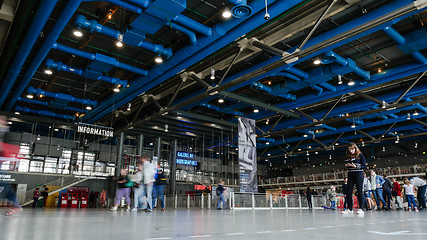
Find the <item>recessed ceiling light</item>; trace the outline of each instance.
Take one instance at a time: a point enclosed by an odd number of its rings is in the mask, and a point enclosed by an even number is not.
[[[28,93],[27,98],[32,99],[35,97],[31,94],[29,94]]]
[[[253,111],[254,113],[258,113],[260,111],[258,109],[254,109]]]
[[[158,56],[155,58],[155,62],[158,63],[162,63],[163,61],[162,57]]]
[[[312,62],[316,65],[317,65],[321,64],[321,60],[318,58],[317,58]]]
[[[76,29],[78,30],[73,31],[73,34],[77,37],[82,37],[83,35],[82,31],[80,29]]]
[[[226,7],[222,13],[222,16],[225,18],[230,18],[232,15],[231,11],[227,8]]]
[[[220,99],[222,98],[218,99],[218,103],[224,103],[224,99]]]
[[[92,111],[92,107],[90,106],[86,106],[86,109],[90,111],[91,109]]]
[[[116,44],[117,47],[123,47],[123,43],[121,41],[117,41]]]
[[[44,74],[51,75],[53,74],[53,71],[49,69],[46,69],[44,72],[46,73]]]

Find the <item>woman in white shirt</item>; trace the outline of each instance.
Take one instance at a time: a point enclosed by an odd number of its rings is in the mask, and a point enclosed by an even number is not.
[[[404,185],[401,187],[403,187],[405,191],[404,190],[408,203],[408,211],[411,211],[411,204],[412,202],[414,211],[418,212],[418,210],[415,202],[414,195],[414,187],[406,177],[403,181],[404,181]]]

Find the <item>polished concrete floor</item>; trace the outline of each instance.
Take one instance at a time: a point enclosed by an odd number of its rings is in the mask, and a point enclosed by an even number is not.
[[[221,210],[177,210],[155,211],[151,213],[119,211],[115,212],[99,209],[76,210],[66,209],[27,209],[10,217],[0,216],[0,239],[21,240],[19,239],[67,240],[85,239],[89,240],[102,239],[128,240],[135,239],[225,239],[246,239],[338,239],[342,240],[355,239],[427,239],[427,212],[406,212],[396,211],[368,212],[362,217],[355,214],[351,215],[343,215],[336,211],[326,210],[316,210],[312,211],[304,210]]]

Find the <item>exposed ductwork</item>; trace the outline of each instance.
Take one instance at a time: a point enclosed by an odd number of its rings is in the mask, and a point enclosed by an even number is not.
[[[49,116],[50,117],[61,118],[67,120],[73,120],[76,118],[73,116],[61,114],[58,114],[50,111],[44,110],[36,110],[25,107],[22,107],[18,105],[18,106],[15,107],[15,110],[19,112],[28,113],[39,115]]]
[[[71,67],[66,65],[61,62],[56,62],[51,59],[47,59],[45,65],[46,67],[57,70],[58,71],[64,71],[76,74],[91,79],[98,80],[111,83],[116,85],[120,84],[122,86],[127,86],[127,83],[128,84],[126,80],[122,80],[119,78],[115,78],[107,76],[105,76],[100,73],[93,71],[89,70],[85,70]]]
[[[229,108],[223,107],[219,107],[208,103],[204,103],[199,106],[201,106],[205,107],[209,109],[224,113],[229,114],[231,114],[237,116],[244,116],[244,114],[243,112],[239,112]]]
[[[248,5],[247,4],[247,0],[229,0],[227,1],[231,3],[236,5],[231,10],[233,17],[240,18],[245,18],[252,14],[252,8]]]
[[[89,111],[85,109],[81,108],[81,109],[73,107],[67,106],[57,106],[59,105],[53,102],[49,103],[49,102],[40,101],[35,99],[22,98],[20,97],[19,96],[18,101],[24,102],[46,106],[58,109],[63,109],[72,111],[77,112],[88,113]]]
[[[330,72],[336,75],[342,75],[346,74],[350,72],[353,72],[365,79],[368,80],[370,79],[370,74],[369,72],[364,70],[357,66],[355,62],[352,59],[348,58],[347,59],[337,54],[332,51],[327,51],[329,52],[325,53],[321,61],[323,65],[324,64],[329,64],[336,63],[340,66],[332,65],[331,66]],[[345,67],[347,68],[342,68],[339,66]]]
[[[288,93],[290,91],[288,89],[282,88],[281,84],[277,84],[271,87],[264,85],[259,82],[255,82],[251,84],[251,87],[268,93],[272,95],[277,96],[290,100],[296,100],[296,96],[292,94]]]
[[[70,95],[61,93],[54,93],[42,90],[43,89],[34,89],[36,88],[30,86],[27,90],[28,93],[31,94],[41,95],[57,99],[65,100],[67,101],[79,103],[92,106],[97,106],[98,102],[96,100],[92,100],[86,99],[76,98]]]

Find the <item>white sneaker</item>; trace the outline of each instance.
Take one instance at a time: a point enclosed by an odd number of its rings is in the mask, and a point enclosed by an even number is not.
[[[134,212],[138,210],[137,208],[134,208],[130,211]]]
[[[131,210],[130,206],[127,206],[127,211],[131,211]]]
[[[362,209],[358,209],[357,214],[362,215],[364,215],[364,211]]]
[[[342,211],[342,214],[346,214],[353,213],[353,211],[351,210],[345,209],[347,210]]]
[[[117,211],[118,207],[113,207],[109,209],[111,210],[109,211]]]

